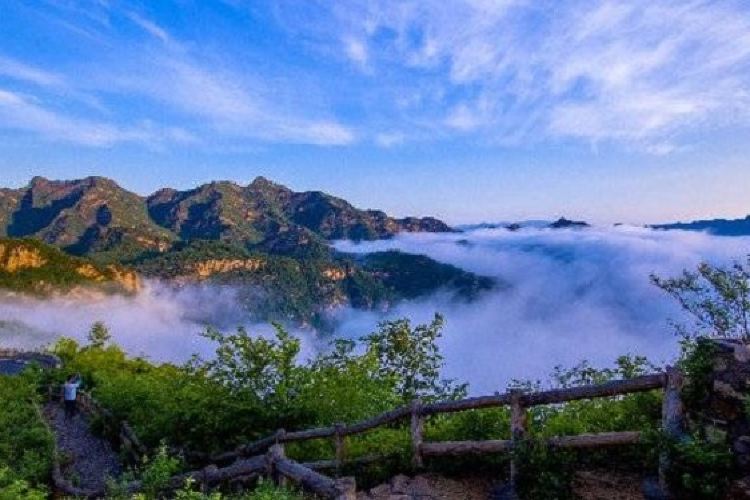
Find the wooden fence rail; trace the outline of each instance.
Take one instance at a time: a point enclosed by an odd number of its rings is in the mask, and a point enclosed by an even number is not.
[[[309,463],[308,468],[341,470],[344,464],[354,462],[371,463],[379,458],[370,456],[350,461],[346,459],[346,437],[363,433],[378,427],[409,419],[413,468],[418,469],[424,467],[424,457],[449,456],[510,452],[526,439],[528,434],[528,409],[540,405],[559,404],[585,399],[619,396],[664,388],[662,427],[671,436],[679,436],[684,425],[679,394],[683,376],[676,370],[668,366],[664,373],[657,373],[599,384],[527,393],[515,390],[500,394],[424,404],[420,401],[384,413],[364,421],[347,425],[342,424],[291,432],[280,430],[271,435],[228,452],[212,456],[211,460],[217,464],[264,452],[271,447],[287,443],[330,438],[334,440],[335,459]],[[511,440],[425,442],[423,437],[426,418],[434,415],[505,406],[509,406],[511,414]],[[545,441],[549,446],[559,448],[595,448],[636,444],[641,442],[641,433],[636,431],[625,431],[551,437]],[[510,482],[516,481],[521,465],[511,458]],[[667,464],[664,457],[660,463],[660,476]]]
[[[384,457],[369,456],[346,460],[346,438],[383,426],[408,419],[411,442],[412,464],[415,469],[423,468],[425,457],[451,456],[511,452],[528,438],[528,409],[538,405],[559,404],[584,399],[619,396],[663,388],[662,428],[669,435],[679,437],[684,427],[683,407],[680,398],[682,374],[669,366],[665,372],[599,384],[529,393],[516,390],[497,395],[467,398],[462,400],[427,403],[416,400],[409,405],[398,408],[361,422],[289,432],[280,430],[271,435],[228,452],[211,456],[208,467],[173,477],[170,481],[170,488],[178,489],[190,478],[206,486],[262,475],[266,475],[281,483],[290,480],[321,497],[337,500],[351,500],[355,498],[356,485],[353,478],[332,478],[315,471],[332,468],[338,477],[344,465],[350,463],[373,463]],[[424,442],[424,429],[426,418],[434,415],[505,406],[510,406],[510,440]],[[597,448],[641,443],[641,433],[637,431],[625,431],[550,437],[545,441],[548,446],[556,448]],[[301,464],[285,457],[284,443],[307,441],[314,439],[333,439],[335,459]],[[122,443],[141,454],[146,452],[126,422],[122,422],[119,436]],[[109,411],[100,407],[87,393],[81,392],[79,398],[82,407],[106,416]],[[522,465],[512,457],[510,472],[511,485],[515,484]],[[664,471],[669,465],[665,456],[660,461],[660,477],[665,491]],[[132,482],[130,490],[138,491],[140,483]],[[232,463],[220,468],[217,464]]]

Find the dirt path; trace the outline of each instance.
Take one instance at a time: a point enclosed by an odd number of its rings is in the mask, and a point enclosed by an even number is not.
[[[90,430],[88,420],[80,412],[74,417],[66,419],[62,406],[58,403],[48,403],[45,408],[45,415],[52,429],[55,433],[58,450],[62,456],[60,460],[63,474],[78,487],[93,490],[104,489],[107,477],[118,477],[122,471],[117,453],[113,450],[108,442],[93,435]]]
[[[518,499],[501,483],[485,478],[477,477],[449,478],[435,474],[426,473],[411,477],[400,475],[395,477],[389,482],[373,488],[367,492],[358,493],[357,500],[501,500]],[[643,478],[638,475],[606,470],[598,471],[580,471],[576,476],[574,484],[574,497],[583,500],[644,500],[640,488]]]

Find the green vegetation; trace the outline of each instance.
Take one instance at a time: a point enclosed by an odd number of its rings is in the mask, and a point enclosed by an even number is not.
[[[736,262],[730,267],[718,267],[705,263],[699,265],[696,272],[684,271],[680,278],[664,279],[652,275],[652,281],[678,301],[684,310],[691,315],[694,321],[692,325],[676,325],[679,334],[686,338],[707,337],[736,338],[750,341],[750,255],[746,263]]]
[[[438,314],[430,324],[413,325],[407,320],[383,321],[375,331],[357,340],[336,339],[329,349],[306,361],[300,359],[301,343],[277,323],[274,336],[256,336],[243,329],[227,333],[208,328],[203,334],[217,346],[214,355],[207,359],[196,357],[184,365],[154,364],[143,358],[130,358],[112,342],[105,325],[97,322],[91,329],[87,346],[63,338],[53,347],[64,363],[64,369],[47,374],[49,379],[59,382],[71,373],[80,372],[95,398],[119,419],[128,421],[152,454],[135,472],[145,486],[140,498],[159,498],[167,480],[180,470],[192,467],[189,454],[171,456],[166,450],[221,452],[266,436],[281,428],[293,430],[360,421],[411,402],[415,398],[430,401],[464,397],[467,385],[441,377],[443,360],[438,346],[444,321]],[[660,457],[669,458],[668,482],[680,498],[720,498],[735,473],[726,443],[701,433],[700,419],[691,414],[691,428],[683,439],[666,438],[661,429],[661,391],[634,394],[529,408],[528,440],[512,454],[519,466],[518,488],[523,498],[571,498],[573,477],[578,469],[612,466],[637,471],[655,471]],[[736,337],[743,311],[738,309],[719,313],[720,308],[744,307],[742,270],[737,267],[730,273],[704,267],[705,286],[697,286],[695,281],[655,280],[700,319],[697,333],[681,327],[683,351],[679,364],[690,378],[682,396],[691,407],[700,408],[707,394],[707,383],[711,368],[712,347],[699,332]],[[13,403],[0,410],[0,500],[9,497],[38,499],[49,473],[52,443],[35,407],[39,375],[32,371],[16,379],[0,379],[0,397]],[[347,453],[350,458],[376,454],[390,457],[371,466],[346,467],[344,472],[356,474],[360,486],[369,487],[398,472],[409,472],[410,446],[408,421],[386,426],[347,439]],[[510,414],[505,407],[431,416],[425,423],[426,441],[510,439]],[[659,369],[640,356],[621,356],[612,368],[598,369],[585,362],[571,368],[556,367],[545,386],[564,388],[635,377]],[[543,444],[546,437],[612,431],[641,431],[645,438],[641,444],[620,448],[579,452],[554,450]],[[430,459],[430,469],[451,473],[507,470],[508,454],[490,458]],[[190,500],[301,498],[298,493],[261,484],[257,491],[236,497],[198,492],[190,482],[175,497]],[[332,439],[287,444],[286,454],[299,461],[331,459],[334,453]],[[539,390],[541,381],[521,381],[511,383],[509,389]],[[111,485],[111,498],[124,498],[121,487]]]
[[[661,438],[660,447],[669,458],[671,465],[668,478],[673,492],[681,498],[723,499],[730,481],[739,474],[734,468],[730,446],[722,436],[713,436],[706,432],[707,413],[713,381],[712,376],[715,347],[709,340],[715,338],[738,339],[750,342],[750,256],[746,263],[736,262],[729,267],[719,267],[706,263],[700,264],[695,272],[685,271],[678,278],[666,279],[652,276],[652,281],[679,302],[683,309],[694,321],[690,324],[675,324],[676,331],[681,338],[682,351],[679,364],[686,376],[686,384],[682,392],[682,399],[690,410],[688,434],[681,440]]]
[[[16,377],[0,376],[0,399],[3,403],[0,407],[0,500],[20,499],[33,500],[46,498],[46,488],[51,470],[51,460],[54,447],[53,439],[41,417],[39,408],[40,400],[36,392],[40,381],[39,374],[32,370],[27,370],[23,375]]]
[[[299,429],[359,421],[407,403],[414,397],[430,400],[463,397],[467,386],[441,378],[441,355],[437,346],[443,321],[438,315],[432,323],[412,326],[406,319],[382,323],[378,330],[358,341],[337,340],[329,351],[304,364],[299,359],[300,343],[278,326],[274,338],[255,337],[243,330],[227,334],[210,329],[204,334],[216,342],[216,355],[208,360],[196,358],[184,366],[154,365],[144,360],[127,358],[116,345],[77,345],[71,341],[60,341],[55,350],[66,362],[59,379],[71,372],[81,372],[96,398],[119,418],[128,420],[145,443],[156,450],[162,441],[183,449],[217,452],[269,435],[278,428]],[[660,395],[657,391],[617,398],[609,398],[536,408],[530,414],[530,435],[533,440],[552,435],[624,430],[657,431],[660,419]],[[354,470],[361,485],[372,485],[397,472],[409,471],[410,446],[408,421],[348,438],[347,449],[350,457],[378,454],[391,456],[389,460]],[[487,409],[430,417],[424,433],[428,440],[508,439],[509,417],[507,409]],[[584,363],[571,370],[558,369],[550,382],[556,386],[572,386],[635,376],[653,369],[644,358],[622,357],[613,369],[597,370]],[[613,453],[589,453],[584,457],[571,454],[547,453],[548,458],[540,462],[539,449],[527,459],[535,468],[551,460],[566,459],[546,475],[535,475],[536,479],[563,483],[567,476],[560,475],[582,460],[601,464],[613,459]],[[334,456],[331,439],[287,444],[287,455],[301,461],[326,459]],[[507,457],[434,461],[436,469],[458,473],[469,464],[478,464],[488,470],[501,470],[496,464],[507,462]],[[643,446],[617,453],[617,459],[635,467],[650,456]],[[514,386],[535,387],[530,382]],[[538,486],[529,486],[529,491],[540,491]]]

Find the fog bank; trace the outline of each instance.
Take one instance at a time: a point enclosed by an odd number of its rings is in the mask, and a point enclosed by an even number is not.
[[[447,292],[398,305],[385,314],[343,308],[333,313],[339,325],[333,335],[354,338],[367,334],[384,318],[410,317],[414,322],[428,322],[436,311],[442,313],[447,321],[441,345],[446,359],[445,375],[469,382],[473,394],[501,391],[512,378],[545,378],[556,364],[571,366],[586,358],[598,366],[608,366],[622,353],[642,354],[659,363],[671,360],[677,352],[677,341],[667,321],[681,318],[681,312],[669,297],[649,283],[651,272],[670,277],[705,260],[721,264],[746,256],[750,251],[750,238],[732,238],[680,231],[661,231],[624,227],[577,230],[525,230],[485,229],[457,234],[407,234],[391,240],[361,243],[337,242],[336,247],[347,252],[360,253],[389,249],[422,254],[480,274],[494,277],[503,285],[472,303],[455,302]],[[269,325],[256,325],[238,303],[235,288],[191,285],[178,290],[149,281],[142,292],[133,297],[59,298],[44,300],[0,297],[0,344],[21,347],[44,345],[63,335],[83,340],[92,323],[99,320],[106,322],[115,340],[132,354],[145,355],[156,361],[185,361],[192,353],[211,354],[214,346],[197,334],[210,324],[226,331],[241,325],[263,336],[273,332]],[[292,331],[303,341],[303,357],[309,357],[327,343],[317,332],[308,329]]]
[[[556,364],[571,366],[585,358],[598,366],[610,366],[619,355],[627,353],[645,355],[658,363],[671,361],[677,352],[677,341],[668,321],[684,319],[681,311],[666,294],[650,283],[649,275],[672,276],[705,260],[720,264],[744,257],[750,252],[750,238],[723,238],[695,232],[667,231],[622,226],[581,230],[547,230],[531,229],[512,232],[502,229],[483,229],[461,234],[410,234],[392,240],[362,243],[337,242],[339,250],[354,252],[394,249],[426,255],[477,273],[492,276],[507,285],[471,304],[457,304],[438,296],[415,303],[403,304],[388,313],[393,317],[408,316],[417,321],[427,321],[436,310],[446,315],[447,323],[442,344],[446,357],[446,375],[470,382],[474,393],[486,393],[501,389],[513,378],[544,378]],[[373,315],[347,312],[342,315],[341,333],[365,331],[377,320]]]

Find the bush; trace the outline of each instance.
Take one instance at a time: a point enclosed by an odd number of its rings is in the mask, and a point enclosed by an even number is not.
[[[33,498],[35,488],[43,488],[50,476],[54,444],[53,438],[42,418],[38,407],[40,400],[37,390],[40,377],[36,371],[28,370],[21,375],[13,377],[0,376],[0,401],[4,401],[0,408],[0,480],[0,491],[28,491]]]

